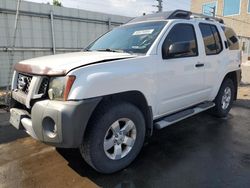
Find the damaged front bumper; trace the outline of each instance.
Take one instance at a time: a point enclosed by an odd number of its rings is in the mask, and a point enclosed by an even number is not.
[[[92,113],[99,102],[100,102],[101,98],[96,98],[92,99],[77,101],[58,101],[46,100],[40,101],[35,103],[31,109],[31,113],[30,114],[25,110],[18,108],[10,108],[10,123],[18,129],[23,129],[30,135],[34,138],[43,142],[47,144],[52,145],[57,147],[70,148],[74,148],[79,147],[82,142],[85,130]]]

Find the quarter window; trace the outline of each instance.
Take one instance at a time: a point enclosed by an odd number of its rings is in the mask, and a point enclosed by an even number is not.
[[[223,50],[221,38],[218,31],[217,27],[215,25],[207,24],[199,24],[199,25],[202,35],[204,43],[206,55],[214,55],[219,53]]]
[[[222,27],[223,30],[227,39],[227,43],[229,47],[229,50],[239,50],[239,42],[237,37],[234,31],[230,28],[226,27]]]
[[[240,8],[241,0],[224,0],[224,4],[223,15],[225,16],[236,15],[240,13]]]
[[[177,58],[194,56],[198,56],[198,52],[197,41],[195,31],[193,25],[189,24],[176,24],[171,30],[168,34],[163,44],[162,49],[163,59]],[[170,56],[166,52],[165,54],[164,49],[168,49],[166,50],[167,52],[169,48],[170,50],[172,45],[172,48],[174,44],[176,48],[177,47],[181,47],[180,48],[176,50],[180,52]],[[184,49],[179,49],[182,48]]]

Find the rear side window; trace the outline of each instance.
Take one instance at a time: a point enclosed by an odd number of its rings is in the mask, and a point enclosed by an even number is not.
[[[197,41],[195,31],[193,26],[194,25],[181,23],[182,24],[176,24],[171,30],[167,36],[163,44],[163,48],[164,46],[167,50],[172,44],[184,43],[188,43],[189,45],[189,49],[187,53],[183,53],[177,54],[173,57],[171,57],[163,55],[163,59],[176,58],[187,57],[198,56],[198,52]]]
[[[217,28],[215,25],[199,23],[199,27],[201,31],[204,43],[206,54],[207,55],[213,55],[218,54],[223,50],[221,38]]]
[[[223,30],[227,39],[227,43],[229,48],[229,50],[239,50],[239,42],[237,37],[234,31],[230,28],[226,27],[222,27]]]

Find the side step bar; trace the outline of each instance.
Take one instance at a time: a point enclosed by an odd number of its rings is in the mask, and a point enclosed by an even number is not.
[[[215,106],[215,103],[211,102],[205,102],[198,105],[188,109],[175,113],[165,117],[162,119],[156,122],[155,121],[154,127],[157,129],[161,129],[165,127],[175,123],[182,120],[199,113],[203,111],[205,111]]]

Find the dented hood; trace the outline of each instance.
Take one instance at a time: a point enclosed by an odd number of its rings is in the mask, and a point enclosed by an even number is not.
[[[136,57],[136,55],[132,55],[127,53],[107,52],[73,52],[75,53],[70,53],[55,55],[40,57],[22,61],[16,64],[14,68],[16,71],[21,72],[39,75],[66,75],[70,70],[83,66],[98,63],[103,63],[103,62],[116,60],[134,57]]]

